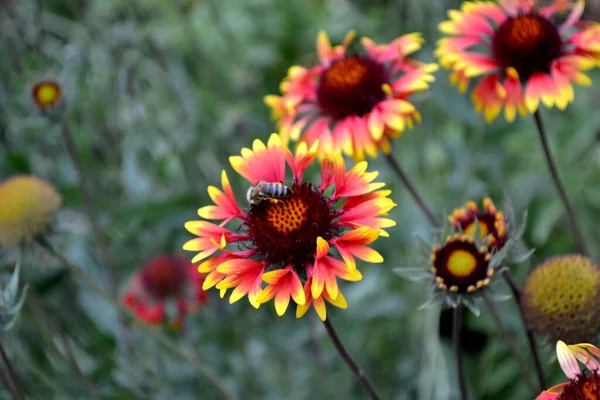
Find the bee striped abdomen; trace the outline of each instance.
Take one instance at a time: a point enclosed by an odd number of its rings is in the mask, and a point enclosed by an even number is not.
[[[286,197],[292,194],[292,190],[284,184],[278,183],[269,182],[265,184],[263,191],[264,195],[277,198]]]

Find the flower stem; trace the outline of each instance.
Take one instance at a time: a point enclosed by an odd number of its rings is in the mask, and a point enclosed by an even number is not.
[[[352,371],[366,391],[367,391],[371,399],[376,400],[380,400],[380,398],[366,374],[353,359],[344,346],[341,341],[328,316],[323,323],[338,352],[344,361]]]
[[[408,176],[404,171],[398,162],[392,154],[388,154],[386,158],[394,171],[395,171],[401,181],[410,193],[413,199],[418,206],[425,215],[430,223],[433,227],[438,228],[442,227],[441,223],[434,213],[427,205],[423,200],[417,191],[415,187]]]
[[[576,245],[581,252],[587,254],[587,250],[584,238],[575,216],[571,203],[567,195],[559,175],[555,161],[550,151],[546,133],[544,128],[539,110],[534,113],[535,122],[540,139],[547,164],[549,170],[555,187],[559,194],[568,217],[569,223],[573,232]]]
[[[68,155],[77,172],[78,182],[81,194],[90,222],[96,243],[101,263],[105,270],[109,285],[110,292],[113,297],[117,297],[117,282],[108,254],[108,247],[106,242],[104,233],[101,228],[98,219],[98,215],[91,194],[85,170],[82,163],[73,137],[67,122],[63,117],[59,117],[57,121],[59,123],[60,129]],[[123,339],[123,344],[126,354],[130,354],[130,345],[125,333],[124,325],[125,325],[124,317],[121,312],[117,309],[118,324],[120,335]]]
[[[452,336],[453,338],[455,358],[457,369],[460,397],[461,400],[467,400],[467,391],[466,384],[463,367],[461,348],[461,333],[462,311],[462,306],[458,306],[453,309],[453,332]]]
[[[504,270],[503,275],[512,292],[515,299],[524,328],[526,331],[528,343],[534,363],[540,392],[544,391],[546,387],[545,377],[544,374],[539,357],[532,332],[527,327],[520,300],[521,296],[520,290],[510,275],[509,270]]]
[[[24,400],[25,398],[23,392],[22,387],[13,367],[11,362],[6,353],[2,344],[0,342],[0,355],[5,368],[7,373],[7,380],[14,398],[17,400]]]
[[[499,315],[492,300],[486,295],[483,296],[484,301],[490,312],[506,345],[516,360],[521,375],[533,392],[535,392],[535,384],[531,381],[531,377],[525,367],[526,364],[521,354],[515,344],[512,340]]]
[[[159,330],[146,327],[145,331],[155,339],[190,363],[194,369],[209,380],[222,394],[224,399],[231,400],[237,399],[235,395],[228,389],[215,373],[214,373],[188,349],[184,349],[174,341]],[[140,320],[134,312],[124,306],[96,283],[94,280],[81,269],[73,264],[57,251],[43,239],[37,239],[38,244],[49,252],[54,257],[71,270],[71,272],[83,281],[87,285],[99,295],[124,314],[146,326],[144,322]]]

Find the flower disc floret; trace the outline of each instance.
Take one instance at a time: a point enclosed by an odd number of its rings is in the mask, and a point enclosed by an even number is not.
[[[523,285],[521,303],[528,328],[539,335],[546,336],[551,341],[564,339],[570,342],[580,342],[593,340],[600,331],[600,267],[592,259],[579,255],[563,255],[549,258],[541,264],[534,268]]]
[[[445,244],[441,247],[435,246],[431,258],[432,265],[430,271],[434,274],[438,289],[445,291],[460,293],[470,293],[489,285],[490,279],[493,275],[493,269],[489,268],[489,264],[491,257],[487,247],[478,247],[473,238],[467,235],[455,235],[447,238]]]
[[[460,92],[465,92],[472,79],[478,79],[471,96],[477,111],[482,112],[488,122],[496,118],[503,109],[507,121],[514,121],[517,111],[524,116],[537,110],[541,101],[548,108],[555,107],[562,110],[575,99],[572,83],[591,87],[591,79],[582,72],[598,66],[600,59],[600,23],[579,21],[584,7],[584,0],[552,0],[547,6],[540,0],[523,1],[499,0],[494,2],[464,1],[460,10],[451,10],[447,13],[450,19],[441,23],[438,28],[448,36],[439,40],[435,53],[443,67],[452,70],[451,83],[458,85]],[[568,13],[561,26],[553,22],[557,17],[562,17]]]
[[[228,289],[233,289],[229,298],[232,303],[246,296],[254,307],[273,299],[277,315],[283,315],[292,301],[297,304],[297,316],[301,317],[312,304],[321,319],[326,319],[325,301],[344,309],[347,305],[338,285],[338,279],[356,281],[363,278],[356,266],[356,258],[369,262],[378,263],[384,261],[380,254],[368,246],[381,235],[387,235],[383,229],[395,225],[393,221],[382,217],[395,205],[388,197],[390,191],[378,190],[385,184],[373,182],[378,173],[366,171],[366,162],[359,163],[348,171],[342,157],[325,158],[318,162],[321,169],[321,182],[304,181],[304,170],[316,160],[318,153],[318,142],[309,148],[302,142],[293,154],[277,134],[272,134],[266,146],[261,140],[255,140],[252,149],[242,149],[241,155],[229,158],[233,169],[255,186],[260,182],[276,183],[290,188],[283,197],[264,195],[243,210],[237,203],[225,170],[222,174],[222,190],[209,186],[209,195],[215,204],[201,208],[198,213],[202,218],[223,221],[218,225],[203,220],[186,222],[186,228],[198,237],[184,244],[184,250],[199,252],[191,261],[200,263],[197,270],[207,274],[204,290],[215,286],[223,297]],[[287,168],[292,176],[286,179]]]
[[[0,184],[0,246],[6,247],[15,246],[32,240],[37,236],[47,232],[54,217],[62,203],[62,198],[53,185],[38,177],[24,175],[10,178]]]
[[[250,208],[246,224],[249,239],[259,255],[265,258],[270,264],[293,265],[303,265],[314,262],[314,254],[317,238],[321,237],[325,239],[332,238],[336,230],[333,225],[333,218],[337,215],[328,201],[314,185],[308,182],[291,186],[293,193],[283,201],[275,202],[264,201]]]
[[[402,36],[386,45],[378,45],[368,38],[361,39],[365,54],[353,54],[347,51],[355,32],[348,34],[341,45],[332,47],[326,32],[320,32],[317,39],[317,47],[320,63],[310,68],[294,66],[289,69],[287,76],[280,85],[281,96],[271,95],[265,97],[266,104],[271,107],[273,118],[277,120],[283,141],[293,140],[307,143],[309,147],[318,142],[323,156],[331,156],[341,151],[359,161],[368,156],[375,159],[380,148],[387,155],[391,148],[390,139],[400,137],[407,128],[412,128],[415,121],[420,121],[420,114],[408,100],[414,93],[426,90],[434,79],[432,74],[438,67],[434,64],[425,64],[412,59],[407,56],[419,49],[423,42],[421,35],[416,33]]]

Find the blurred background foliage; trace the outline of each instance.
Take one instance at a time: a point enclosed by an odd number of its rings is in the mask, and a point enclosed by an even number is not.
[[[206,186],[220,184],[221,169],[231,171],[227,158],[258,137],[265,141],[274,129],[262,96],[276,93],[289,65],[314,63],[316,33],[323,28],[337,44],[350,28],[381,43],[414,31],[422,32],[427,42],[415,58],[431,62],[439,22],[446,18],[446,10],[459,7],[458,0],[289,0],[5,0],[0,2],[0,179],[23,173],[37,174],[56,185],[64,197],[63,226],[51,237],[65,255],[102,285],[107,288],[107,277],[98,260],[74,169],[64,148],[59,129],[34,110],[28,96],[32,83],[41,78],[57,79],[65,90],[67,118],[90,179],[102,226],[109,239],[109,253],[122,294],[132,273],[154,254],[177,253],[190,236],[183,228],[184,221],[196,219],[196,209],[209,203]],[[146,334],[147,328],[137,323],[128,323],[125,333],[132,345],[126,352],[114,309],[44,252],[27,248],[21,279],[32,286],[16,328],[0,337],[19,374],[29,399],[220,399],[223,395],[187,362]],[[441,217],[468,200],[490,195],[500,207],[506,194],[513,202],[518,215],[529,210],[525,242],[537,250],[529,263],[510,267],[520,283],[532,265],[551,255],[571,252],[574,247],[562,209],[547,172],[531,117],[509,124],[500,119],[488,125],[474,111],[469,99],[448,84],[448,73],[440,70],[432,90],[413,97],[424,122],[395,142],[394,152],[425,198]],[[439,318],[439,310],[417,310],[427,297],[425,290],[394,275],[391,268],[413,263],[415,250],[414,232],[430,238],[428,223],[381,158],[369,164],[391,188],[397,207],[390,214],[399,224],[374,246],[385,256],[385,264],[363,266],[364,281],[343,287],[350,308],[329,311],[344,343],[369,375],[384,399],[456,399],[456,377],[449,338],[450,318]],[[168,333],[211,368],[240,399],[363,399],[367,396],[337,354],[314,312],[297,321],[292,311],[280,319],[269,304],[256,311],[244,300],[231,306],[212,291],[207,306],[189,320],[182,334]],[[565,111],[542,110],[554,153],[586,238],[596,257],[600,249],[600,95],[597,89],[576,89],[575,103]],[[532,397],[491,318],[485,311],[478,319],[468,313],[464,321],[467,381],[473,399],[526,399]],[[498,304],[501,317],[516,344],[529,360],[524,333],[513,301]],[[541,355],[551,384],[564,380],[554,359],[553,346],[544,346]],[[3,250],[2,266],[8,277],[14,266],[14,253]],[[247,184],[230,172],[233,188],[242,201]],[[598,19],[598,2],[591,2],[587,19]],[[10,398],[7,388],[1,388],[0,397]],[[592,73],[597,86],[600,74]]]

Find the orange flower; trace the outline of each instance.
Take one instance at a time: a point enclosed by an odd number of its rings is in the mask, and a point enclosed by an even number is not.
[[[553,0],[548,6],[542,6],[538,0],[498,0],[496,4],[490,1],[482,2],[464,1],[460,11],[451,9],[448,13],[450,19],[439,24],[440,31],[450,36],[440,39],[435,53],[443,67],[452,70],[451,82],[458,85],[460,91],[465,92],[472,78],[481,77],[472,92],[472,99],[478,112],[482,112],[488,122],[496,118],[503,109],[507,121],[514,121],[517,111],[524,116],[537,110],[541,102],[549,108],[555,106],[563,111],[574,98],[572,82],[591,87],[591,79],[582,72],[597,66],[600,59],[600,23],[579,21],[584,7],[584,0]],[[561,25],[554,24],[553,18],[570,11],[569,15]]]
[[[175,329],[182,329],[187,313],[195,311],[202,305],[206,303],[207,298],[206,294],[202,289],[204,278],[188,260],[175,256],[157,256],[148,261],[134,277],[123,299],[124,304],[133,310],[140,319],[151,324],[162,324],[167,318]],[[167,316],[167,304],[173,302],[175,306],[177,315]]]
[[[362,38],[361,43],[366,51],[366,55],[348,54],[348,47],[354,36],[354,32],[348,33],[342,44],[332,47],[326,33],[322,30],[317,37],[317,49],[321,64],[308,69],[298,66],[290,67],[287,76],[281,84],[281,96],[270,95],[265,97],[265,103],[272,108],[273,118],[278,120],[282,140],[285,144],[289,140],[304,142],[309,146],[318,141],[323,155],[330,155],[341,150],[359,161],[364,160],[366,155],[375,159],[380,148],[386,154],[390,153],[390,138],[400,137],[406,128],[411,128],[415,120],[420,122],[420,114],[408,100],[412,94],[427,89],[434,78],[431,73],[437,69],[437,64],[425,64],[406,57],[420,48],[423,42],[421,35],[417,33],[402,36],[387,45],[378,45],[368,38]]]
[[[215,286],[223,297],[228,289],[233,289],[229,299],[232,304],[246,295],[254,308],[274,298],[277,315],[283,315],[292,301],[298,305],[297,316],[301,317],[312,303],[320,317],[325,321],[326,315],[324,300],[344,309],[347,305],[338,285],[338,279],[356,281],[363,278],[356,266],[355,258],[374,263],[383,262],[381,255],[369,247],[380,235],[387,235],[382,229],[396,225],[393,221],[381,217],[396,205],[387,197],[390,191],[376,191],[385,184],[373,182],[378,172],[366,172],[367,162],[361,162],[348,171],[341,156],[317,162],[321,169],[321,182],[317,184],[304,180],[304,172],[316,160],[318,143],[309,148],[302,142],[293,154],[281,140],[279,135],[273,133],[266,146],[261,140],[255,140],[252,149],[243,148],[240,156],[230,157],[231,167],[253,185],[249,191],[251,202],[244,212],[237,203],[226,173],[222,172],[222,191],[212,186],[208,188],[209,195],[215,204],[199,208],[198,213],[201,218],[223,221],[218,225],[204,220],[186,222],[186,229],[198,236],[184,244],[184,250],[199,252],[191,262],[203,261],[197,270],[208,275],[203,285],[205,290]],[[286,185],[286,164],[293,179]],[[336,257],[331,247],[336,249],[340,256]]]
[[[558,360],[562,369],[569,381],[555,386],[545,391],[538,396],[536,400],[600,400],[600,349],[590,344],[584,343],[573,345],[568,345],[559,340],[556,346],[556,351]],[[587,374],[581,371],[578,361],[587,367],[591,374]]]

